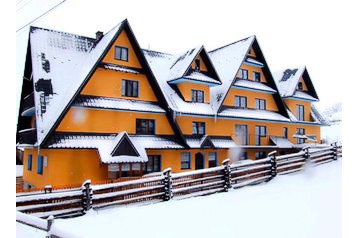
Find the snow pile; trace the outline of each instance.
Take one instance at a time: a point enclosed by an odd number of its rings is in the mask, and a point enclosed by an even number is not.
[[[64,220],[59,219],[55,221],[56,226],[66,230],[71,231],[82,237],[110,237],[120,232],[122,236],[141,237],[169,237],[173,238],[180,237],[240,237],[311,238],[323,237],[327,238],[340,237],[341,229],[341,198],[340,194],[341,186],[341,159],[338,161],[325,164],[315,167],[308,167],[304,172],[289,175],[279,176],[270,182],[259,185],[246,187],[238,190],[232,190],[227,193],[220,193],[208,196],[158,203],[146,206],[133,206],[114,208],[96,211],[81,217]],[[18,231],[22,232],[21,227],[17,227]],[[142,229],[137,229],[139,223]]]

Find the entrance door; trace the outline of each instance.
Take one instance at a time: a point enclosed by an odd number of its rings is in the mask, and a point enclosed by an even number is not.
[[[196,153],[195,156],[195,170],[202,169],[204,169],[204,155],[201,153]]]

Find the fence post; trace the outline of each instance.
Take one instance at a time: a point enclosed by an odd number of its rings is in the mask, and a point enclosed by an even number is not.
[[[81,187],[82,191],[82,202],[83,214],[84,214],[92,208],[92,197],[93,193],[91,185],[91,180],[88,179],[83,183]]]
[[[52,186],[50,185],[46,185],[44,188],[44,190],[45,194],[50,193],[52,193]]]
[[[47,220],[47,233],[46,238],[51,238],[52,236],[50,231],[52,226],[54,222],[54,216],[52,215],[48,217]]]
[[[333,160],[337,160],[338,156],[338,149],[337,142],[335,142],[331,144],[333,152]]]
[[[270,158],[271,170],[270,172],[271,176],[272,177],[268,178],[266,182],[270,181],[271,180],[275,177],[276,177],[277,173],[277,166],[276,155],[277,151],[273,151],[269,153],[268,156]]]
[[[164,201],[168,201],[173,197],[172,186],[171,168],[168,168],[163,171],[164,179],[163,178],[164,187],[164,192],[163,199]]]
[[[225,179],[224,187],[224,191],[226,192],[232,187],[231,174],[231,168],[229,163],[230,161],[230,159],[225,159],[222,163],[222,164],[224,167],[224,181]]]
[[[304,154],[305,162],[308,163],[310,159],[310,155],[309,150],[310,147],[308,145],[306,148],[305,146],[302,150],[304,151]]]

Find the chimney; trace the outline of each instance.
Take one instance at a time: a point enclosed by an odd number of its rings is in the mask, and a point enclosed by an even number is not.
[[[96,42],[99,42],[103,36],[103,32],[99,31],[97,31],[96,34]]]

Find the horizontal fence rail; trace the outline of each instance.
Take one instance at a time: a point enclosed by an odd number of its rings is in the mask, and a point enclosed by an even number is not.
[[[162,173],[158,173],[138,179],[121,182],[98,184],[93,185],[90,180],[85,181],[81,187],[66,189],[53,190],[51,186],[46,186],[43,192],[39,191],[28,193],[18,193],[16,199],[16,208],[17,212],[30,214],[40,218],[45,218],[51,215],[64,218],[77,216],[85,214],[89,209],[99,209],[110,206],[117,205],[126,205],[134,203],[151,203],[173,199],[181,199],[189,197],[206,195],[219,192],[227,192],[231,188],[235,189],[250,185],[253,185],[269,181],[278,175],[282,175],[296,172],[304,170],[307,165],[311,165],[315,166],[335,160],[342,155],[342,146],[333,143],[331,146],[321,149],[305,147],[301,152],[284,155],[276,156],[276,151],[269,153],[267,158],[254,161],[248,160],[241,161],[231,164],[229,159],[223,161],[221,166],[211,168],[179,173],[172,173],[171,168],[165,169]]]

